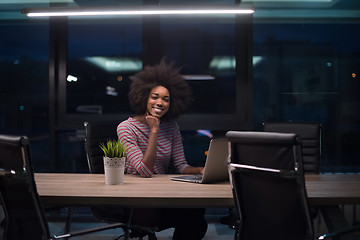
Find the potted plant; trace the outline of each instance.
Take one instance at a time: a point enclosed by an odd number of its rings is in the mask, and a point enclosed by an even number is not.
[[[124,144],[120,143],[120,141],[112,139],[110,139],[105,143],[101,142],[99,146],[104,153],[104,166],[105,178],[106,184],[122,184],[123,182],[125,166],[125,151],[126,149]]]
[[[106,144],[103,142],[101,142],[99,146],[102,150],[104,152],[104,156],[106,157],[113,158],[120,158],[125,157],[125,146],[117,140],[111,139],[109,139],[106,143]]]

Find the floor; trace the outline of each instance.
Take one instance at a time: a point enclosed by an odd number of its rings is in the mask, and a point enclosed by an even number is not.
[[[233,240],[235,232],[227,226],[219,223],[221,217],[228,215],[228,209],[220,208],[222,209],[207,209],[206,218],[209,224],[207,233],[204,240]],[[76,208],[72,210],[73,214],[71,228],[71,232],[104,225],[106,223],[102,223],[95,219],[88,208]],[[121,229],[113,229],[99,232],[71,238],[71,240],[113,240],[124,233]],[[51,234],[62,234],[64,231],[64,226],[65,212],[59,213],[57,212],[54,216],[48,215],[50,230]],[[321,216],[314,220],[314,226],[315,236],[319,236],[327,232],[326,228],[324,225],[324,221]],[[156,235],[158,240],[171,240],[172,238],[173,229],[169,229],[161,232],[157,232]],[[353,214],[352,206],[344,206],[344,212],[345,216]],[[358,234],[350,239],[360,239]],[[348,218],[349,223],[355,220],[355,219]]]
[[[230,240],[234,239],[234,231],[227,226],[219,223],[220,218],[224,215],[222,215],[223,210],[221,210],[220,213],[216,211],[210,211],[206,216],[208,223],[208,230],[204,239],[205,240]],[[93,227],[102,226],[105,224],[95,220],[92,216],[87,213],[78,213],[73,213],[73,220],[71,226],[71,232]],[[99,232],[71,238],[73,240],[112,240],[124,233],[121,229],[112,229],[108,230]],[[62,234],[64,231],[64,222],[56,220],[58,219],[54,220],[50,220],[49,225],[51,234]],[[157,232],[156,235],[158,240],[168,240],[172,239],[173,229],[169,229],[161,232]]]
[[[204,240],[230,240],[234,239],[234,230],[230,229],[229,227],[219,223],[221,217],[227,215],[227,209],[207,209],[206,218],[209,224],[207,233]],[[103,226],[104,224],[95,219],[88,208],[72,208],[73,216],[72,218],[71,231],[72,232],[94,227]],[[62,211],[48,214],[47,215],[50,231],[52,235],[58,235],[64,233],[64,220],[66,216],[66,211]],[[122,229],[114,229],[70,238],[73,240],[112,240],[123,234]],[[358,222],[360,210],[360,206],[357,206],[356,216],[353,216],[354,210],[353,205],[347,205],[343,207],[344,214],[349,223]],[[326,228],[324,225],[324,221],[321,216],[314,220],[315,237],[327,232]],[[158,240],[170,240],[173,232],[173,228],[157,233]],[[4,218],[4,214],[1,207],[0,210],[0,223]],[[357,240],[360,239],[360,233],[352,238]],[[2,240],[2,229],[0,226],[0,240]]]

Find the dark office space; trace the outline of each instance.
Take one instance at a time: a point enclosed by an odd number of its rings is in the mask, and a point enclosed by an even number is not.
[[[225,138],[227,131],[264,131],[264,123],[279,122],[294,122],[317,123],[321,125],[321,150],[320,173],[324,175],[360,174],[360,152],[358,148],[360,131],[360,0],[283,0],[279,1],[263,0],[60,0],[2,0],[0,7],[0,134],[25,135],[30,139],[33,169],[37,173],[89,173],[84,144],[85,131],[84,121],[122,121],[135,114],[129,104],[128,95],[132,76],[148,65],[155,65],[164,57],[174,62],[191,88],[193,100],[187,110],[177,119],[181,132],[186,160],[193,166],[204,166],[209,143],[212,138]],[[38,8],[61,7],[69,8],[141,6],[145,5],[186,6],[219,6],[236,4],[250,6],[255,10],[254,14],[240,15],[187,15],[111,16],[83,16],[31,18],[20,12],[25,8]],[[227,213],[220,208],[220,214]]]
[[[122,120],[132,113],[127,100],[129,77],[145,65],[154,63],[165,56],[175,61],[177,65],[182,67],[182,74],[190,76],[188,81],[193,90],[194,100],[187,112],[179,119],[180,127],[185,133],[184,145],[199,137],[196,130],[205,129],[220,137],[228,130],[262,130],[262,123],[283,121],[304,122],[320,122],[322,126],[322,172],[357,172],[359,168],[357,145],[359,134],[359,53],[359,21],[358,12],[359,4],[355,1],[338,1],[299,3],[286,2],[282,5],[253,1],[256,9],[253,17],[214,16],[208,17],[139,17],[70,19],[28,19],[19,12],[24,7],[31,7],[31,3],[2,4],[1,33],[1,95],[0,128],[3,133],[27,134],[32,140],[35,168],[40,171],[64,171],[73,172],[86,171],[82,142],[83,122],[92,119],[103,119]],[[102,1],[77,1],[70,4],[82,6],[89,3],[93,5],[106,4]],[[216,4],[232,4],[232,1],[212,1]],[[194,74],[204,78],[191,78]],[[77,81],[73,80],[69,76],[77,77]],[[206,4],[202,0],[197,4]]]

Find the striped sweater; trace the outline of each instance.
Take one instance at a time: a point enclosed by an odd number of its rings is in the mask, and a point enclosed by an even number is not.
[[[130,118],[120,123],[117,128],[117,134],[120,141],[126,144],[126,173],[131,174],[139,174],[144,177],[150,177],[154,174],[165,174],[169,165],[171,159],[175,167],[178,172],[182,173],[184,169],[188,165],[185,159],[180,131],[178,124],[174,121],[165,122],[160,124],[158,136],[156,161],[153,172],[144,164],[142,160],[148,144],[150,130],[147,124],[144,124],[130,117]]]

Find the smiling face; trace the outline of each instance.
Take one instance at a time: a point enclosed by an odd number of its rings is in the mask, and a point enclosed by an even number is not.
[[[162,86],[158,86],[153,88],[150,92],[147,103],[147,110],[149,114],[158,118],[160,118],[165,115],[168,111],[170,106],[170,94],[167,88],[166,88]]]

